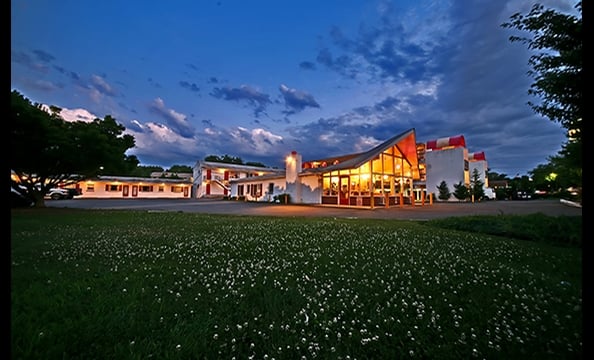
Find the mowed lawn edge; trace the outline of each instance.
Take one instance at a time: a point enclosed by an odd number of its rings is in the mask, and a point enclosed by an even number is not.
[[[266,358],[270,359],[317,358],[497,358],[501,357],[580,358],[582,351],[582,295],[581,248],[443,228],[409,221],[317,218],[251,217],[159,212],[53,209],[11,210],[11,343],[13,358]]]

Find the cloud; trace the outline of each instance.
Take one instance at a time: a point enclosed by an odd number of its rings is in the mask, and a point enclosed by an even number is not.
[[[186,120],[187,116],[183,114],[176,112],[175,110],[166,108],[164,102],[161,98],[157,98],[150,104],[149,109],[150,111],[159,115],[166,120],[167,124],[181,136],[185,138],[190,138],[194,136],[195,128]]]
[[[91,113],[85,109],[72,109],[62,108],[60,115],[64,120],[71,122],[77,121],[90,122],[94,121],[95,119],[99,117]]]
[[[33,52],[39,60],[47,63],[51,62],[56,59],[55,58],[54,56],[42,50],[33,50]]]
[[[230,101],[245,102],[254,108],[254,114],[257,118],[261,113],[265,112],[267,106],[272,103],[268,95],[263,93],[252,87],[247,85],[243,85],[238,88],[226,87],[221,88],[217,87],[214,88],[211,94],[213,97]]]
[[[67,76],[69,78],[73,81],[76,82],[80,81],[80,77],[76,72],[70,71],[67,70],[60,66],[54,65],[54,67],[53,68],[60,73]]]
[[[315,70],[316,68],[316,66],[314,62],[308,61],[303,61],[299,64],[299,68],[305,70]]]
[[[285,102],[285,107],[289,110],[284,113],[287,114],[292,114],[303,111],[306,107],[319,108],[321,107],[315,100],[312,95],[305,92],[290,88],[283,84],[281,84],[279,89],[283,97]]]
[[[182,136],[173,129],[165,125],[152,122],[144,123],[134,120],[134,125],[127,128],[125,132],[135,137],[135,147],[129,150],[129,154],[143,159],[143,165],[156,165],[166,167],[176,164],[194,166],[195,160],[188,164],[188,159],[197,159],[197,154],[204,153],[208,150],[209,142],[200,141],[194,137],[190,138]],[[157,147],[160,151],[154,151]]]
[[[181,87],[185,88],[193,92],[200,92],[200,90],[199,86],[194,83],[190,83],[186,81],[180,81],[179,83]]]
[[[15,51],[11,50],[11,62],[19,64],[40,73],[47,73],[50,67],[45,64],[40,62],[36,62],[30,55],[22,51]]]
[[[102,94],[110,96],[115,96],[116,92],[110,84],[102,77],[98,75],[92,75],[90,81],[92,87],[97,91]]]

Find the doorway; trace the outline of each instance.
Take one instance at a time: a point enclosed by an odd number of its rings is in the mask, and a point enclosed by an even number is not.
[[[339,204],[342,205],[349,205],[350,180],[350,176],[340,176],[339,179],[338,190],[339,188]]]

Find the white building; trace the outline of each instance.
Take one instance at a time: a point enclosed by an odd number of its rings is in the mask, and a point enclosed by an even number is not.
[[[235,178],[229,180],[231,198],[242,199],[249,201],[274,201],[276,195],[289,194],[291,203],[335,205],[340,206],[359,206],[366,207],[402,205],[415,203],[414,181],[420,179],[420,175],[415,130],[410,129],[389,139],[366,152],[338,156],[303,162],[301,155],[294,151],[286,158],[286,169],[281,172],[259,176]],[[422,202],[424,203],[424,194],[422,190]]]
[[[230,196],[230,180],[235,179],[248,178],[256,176],[263,176],[267,175],[274,176],[280,174],[284,177],[285,169],[280,169],[227,163],[203,161],[197,161],[193,169],[193,197],[197,198],[214,197],[226,197]]]
[[[426,189],[427,193],[433,193],[434,200],[439,200],[439,192],[438,187],[443,180],[447,185],[449,190],[452,195],[455,190],[454,185],[460,183],[469,186],[470,180],[468,153],[463,135],[456,135],[456,136],[440,138],[436,140],[427,141],[425,153],[426,177]],[[448,201],[457,201],[453,194]]]
[[[78,182],[74,187],[81,190],[81,195],[76,198],[181,198],[190,198],[191,185],[192,183],[190,179],[155,178],[135,177],[113,176],[98,176],[98,177]]]
[[[426,188],[428,193],[434,193],[433,198],[439,200],[438,196],[439,192],[438,187],[444,180],[452,194],[448,201],[459,201],[453,195],[455,189],[454,185],[461,183],[469,188],[473,172],[477,168],[480,181],[484,183],[483,188],[488,198],[494,198],[493,193],[489,187],[488,176],[488,165],[484,151],[469,153],[466,147],[466,143],[463,135],[455,135],[457,136],[447,137],[429,141],[426,144],[425,157],[426,171]]]
[[[479,180],[485,185],[482,187],[486,188],[489,187],[488,180],[488,166],[484,152],[476,152],[472,153],[469,153],[468,157],[469,165],[469,172],[471,179],[473,173],[476,168],[479,175]]]

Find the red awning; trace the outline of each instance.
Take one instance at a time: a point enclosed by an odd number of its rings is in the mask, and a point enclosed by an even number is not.
[[[456,147],[466,147],[465,140],[463,135],[456,135],[458,136],[447,137],[434,140],[427,141],[426,148],[428,150],[438,150],[443,148]]]
[[[486,160],[485,154],[484,151],[482,152],[478,152],[470,153],[468,156],[468,160],[471,161],[477,161]]]

